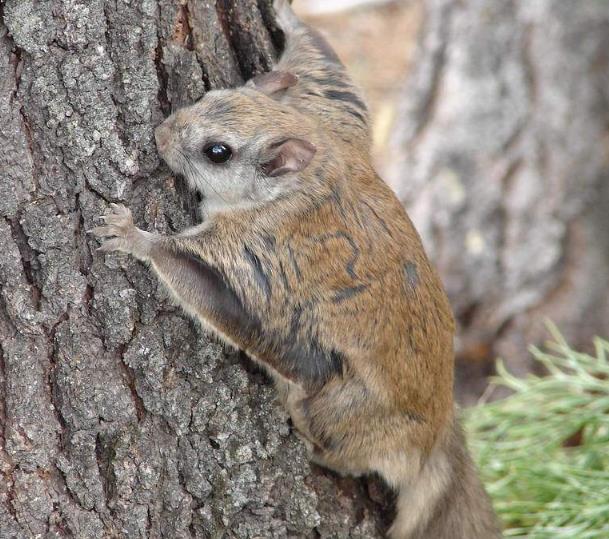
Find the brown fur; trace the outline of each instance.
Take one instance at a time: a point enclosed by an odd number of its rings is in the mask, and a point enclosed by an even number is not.
[[[173,115],[157,132],[158,147],[173,168],[190,176],[193,188],[205,189],[206,181],[219,196],[205,224],[168,238],[135,229],[128,209],[117,206],[95,233],[109,238],[100,249],[126,251],[147,262],[188,312],[267,368],[275,380],[282,401],[311,450],[313,460],[345,474],[378,472],[399,492],[398,515],[390,533],[392,538],[487,539],[500,537],[491,506],[472,465],[453,413],[453,321],[446,295],[423,250],[418,234],[395,196],[370,166],[367,109],[344,69],[324,39],[297,21],[285,1],[275,1],[288,41],[275,75],[265,76],[240,89],[209,94],[198,103]],[[236,149],[230,164],[211,167],[201,156],[202,145],[223,136]]]

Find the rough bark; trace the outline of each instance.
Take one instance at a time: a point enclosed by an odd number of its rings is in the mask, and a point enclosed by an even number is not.
[[[457,355],[467,367],[462,373],[466,383],[475,378],[473,371],[486,372],[498,354],[520,375],[532,368],[526,348],[545,339],[544,318],[553,319],[575,347],[589,346],[593,334],[609,335],[609,95],[609,3],[597,0],[585,0],[574,4],[558,0],[429,0],[413,71],[409,78],[391,148],[390,182],[406,205],[444,279],[461,326]]]
[[[310,467],[302,445],[292,433],[262,374],[246,370],[238,353],[227,353],[170,303],[166,294],[143,266],[119,255],[102,256],[94,252],[98,244],[86,232],[111,201],[128,203],[141,227],[167,233],[187,227],[192,218],[176,194],[180,185],[158,161],[152,130],[172,108],[198,99],[209,88],[236,84],[269,66],[282,37],[273,24],[269,1],[123,0],[8,0],[0,3],[0,529],[0,537],[377,537],[382,494],[371,502],[366,483],[336,479]]]

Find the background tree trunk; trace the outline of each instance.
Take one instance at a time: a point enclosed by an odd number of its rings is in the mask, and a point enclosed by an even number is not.
[[[172,109],[201,97],[207,89],[236,84],[267,67],[281,41],[267,0],[181,0],[7,0],[0,4],[0,431],[0,537],[342,537],[377,537],[382,492],[369,499],[366,483],[335,479],[309,467],[303,447],[290,432],[285,416],[274,402],[273,390],[259,373],[246,371],[239,354],[227,354],[170,303],[155,279],[139,264],[120,255],[102,256],[94,252],[97,244],[86,232],[111,201],[127,201],[140,226],[166,233],[187,227],[192,218],[175,196],[179,185],[158,160],[152,130]]]
[[[398,126],[393,135],[389,181],[405,203],[441,273],[461,326],[457,355],[467,367],[461,374],[466,383],[489,371],[496,356],[503,356],[512,370],[521,375],[532,368],[526,347],[545,339],[544,317],[554,320],[575,348],[589,347],[592,335],[609,335],[609,39],[609,3],[596,0],[583,0],[574,4],[560,0],[426,0],[426,16],[414,67],[406,86]]]

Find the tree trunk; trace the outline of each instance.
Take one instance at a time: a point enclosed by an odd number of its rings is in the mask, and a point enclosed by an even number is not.
[[[274,25],[268,0],[157,0],[7,0],[0,4],[0,338],[0,537],[377,537],[383,496],[368,497],[365,483],[333,478],[309,466],[303,446],[290,432],[285,415],[275,404],[273,390],[260,373],[246,371],[238,353],[226,353],[169,301],[165,292],[142,265],[119,255],[101,256],[87,231],[112,201],[126,201],[140,226],[166,233],[187,227],[193,219],[176,197],[179,184],[159,162],[152,131],[172,109],[200,98],[207,89],[236,84],[269,66],[282,37]]]
[[[558,0],[429,0],[415,64],[405,91],[401,114],[392,141],[389,181],[405,203],[441,273],[461,326],[457,357],[469,366],[464,377],[471,384],[474,369],[486,373],[497,354],[505,358],[510,368],[521,375],[533,368],[526,348],[545,339],[544,318],[552,319],[576,348],[590,345],[591,336],[609,334],[609,3],[597,0],[583,0],[575,4]]]

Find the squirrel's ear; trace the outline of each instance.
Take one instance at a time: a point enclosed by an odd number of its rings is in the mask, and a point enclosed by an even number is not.
[[[299,172],[305,169],[309,164],[313,158],[317,150],[315,146],[309,142],[298,138],[288,138],[274,143],[270,145],[262,159],[261,169],[267,176],[274,177],[280,176],[292,172]]]
[[[251,87],[259,91],[268,95],[272,95],[278,92],[283,91],[297,84],[298,80],[297,76],[291,73],[283,71],[272,71],[254,77],[248,81],[247,86]]]

